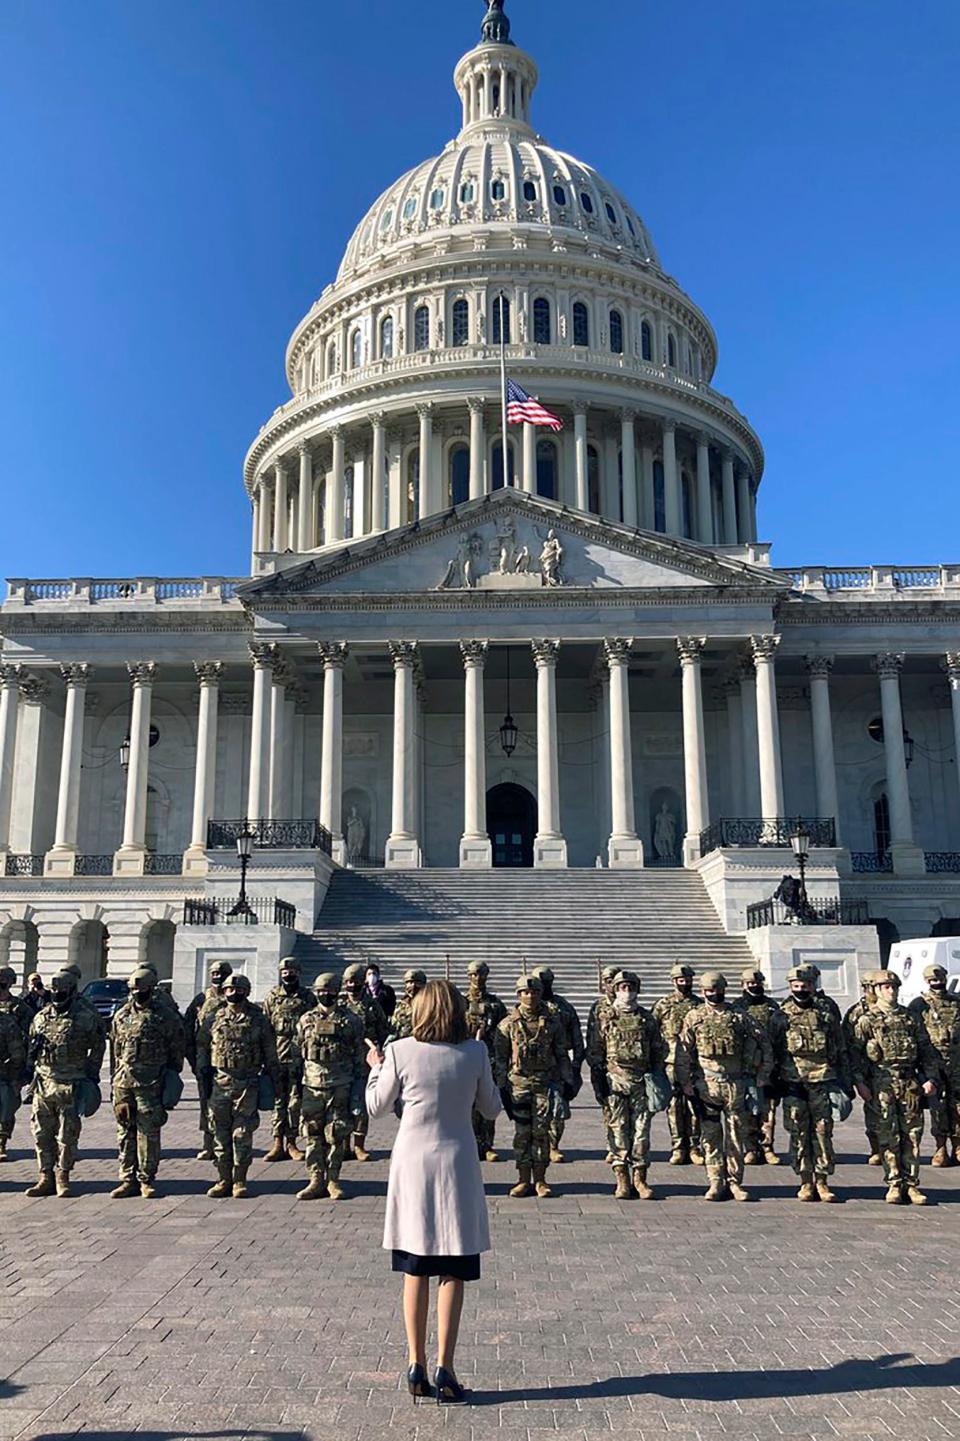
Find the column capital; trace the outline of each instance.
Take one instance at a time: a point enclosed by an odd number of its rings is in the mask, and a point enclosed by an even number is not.
[[[267,669],[272,670],[279,664],[281,659],[279,646],[275,643],[268,643],[250,642],[248,648],[251,660],[255,669]]]
[[[755,665],[761,663],[773,663],[781,640],[779,635],[750,636],[750,643]]]
[[[194,662],[194,668],[197,679],[201,686],[219,686],[223,675],[224,665],[220,662]]]
[[[633,638],[613,638],[603,640],[603,652],[608,667],[624,665],[628,664],[633,642]]]
[[[944,656],[940,663],[941,668],[945,671],[952,686],[956,687],[960,685],[960,652],[947,652]]]
[[[392,641],[387,644],[395,668],[408,667],[412,668],[416,664],[418,657],[418,647],[415,642],[397,641]]]
[[[11,664],[5,663],[0,665],[0,686],[7,688],[13,688],[19,686],[23,673],[23,667],[18,664]]]
[[[369,413],[367,417],[373,429],[383,428],[385,424],[385,412],[382,410],[376,410]]]
[[[560,646],[560,642],[550,639],[535,639],[530,642],[536,668],[555,667],[557,663]]]
[[[349,648],[346,642],[319,642],[317,647],[325,670],[336,669],[343,670],[349,653]]]
[[[341,440],[344,434],[344,427],[342,423],[337,423],[328,427],[326,431],[327,436],[331,438],[334,442]]]
[[[587,401],[580,399],[575,399],[572,403],[571,408],[575,417],[586,417],[589,407]]]
[[[487,641],[470,640],[460,642],[460,648],[465,668],[475,667],[482,668],[485,664],[489,646]]]
[[[301,459],[308,458],[312,458],[312,452],[309,443],[305,441],[302,441],[297,444],[296,449],[298,455]]]
[[[677,422],[668,417],[662,420],[661,424],[662,430],[664,434],[671,433],[675,433],[677,429]]]
[[[434,414],[436,409],[434,402],[428,401],[416,403],[416,411],[421,420],[426,419],[432,420]]]
[[[130,679],[134,686],[152,686],[156,678],[158,668],[156,663],[152,662],[127,663],[127,669]]]
[[[485,406],[485,402],[481,399],[476,397],[469,397],[467,400],[468,411],[473,414],[483,414]]]
[[[261,472],[257,478],[256,484],[259,489],[263,491],[273,491],[273,478],[264,472]]]
[[[638,414],[636,407],[626,406],[619,409],[619,416],[621,423],[627,425],[632,424],[636,421]]]
[[[286,470],[285,463],[283,458],[278,458],[272,463],[278,481],[286,476]]]
[[[85,687],[93,675],[93,667],[86,663],[72,663],[59,665],[60,674],[68,688],[75,687]]]
[[[905,659],[905,653],[898,653],[884,652],[876,655],[871,662],[872,667],[880,679],[898,678]]]
[[[706,637],[677,637],[676,643],[681,665],[699,665],[702,652],[706,644]]]
[[[822,654],[824,655],[811,655],[803,658],[809,675],[813,678],[828,678],[834,666],[834,655]]]
[[[713,437],[708,432],[695,432],[695,438],[697,446],[708,449],[715,444]]]
[[[22,678],[19,689],[21,697],[28,704],[38,704],[43,702],[49,694],[49,681],[43,677],[29,675]]]

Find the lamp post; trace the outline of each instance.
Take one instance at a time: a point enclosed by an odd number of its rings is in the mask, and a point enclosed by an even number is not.
[[[789,839],[800,869],[800,906],[804,912],[807,906],[807,893],[805,875],[806,866],[810,848],[811,836],[802,818],[798,818],[794,832]]]
[[[510,694],[510,650],[508,645],[506,653],[507,708],[503,722],[499,729],[501,747],[506,755],[511,757],[516,748],[518,737],[518,728],[511,713]]]
[[[131,747],[131,740],[129,732],[122,742],[119,749],[119,759],[122,770],[126,772],[129,766]]]
[[[236,847],[241,871],[240,892],[238,902],[228,913],[228,918],[243,917],[245,924],[255,924],[257,920],[256,914],[249,905],[246,894],[246,873],[252,855],[255,831],[250,825],[245,818],[236,838]]]

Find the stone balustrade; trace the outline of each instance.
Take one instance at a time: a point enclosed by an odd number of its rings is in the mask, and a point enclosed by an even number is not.
[[[88,578],[38,579],[15,578],[8,581],[7,605],[12,609],[46,603],[81,607],[105,604],[158,605],[187,602],[191,607],[221,607],[227,603],[240,608],[235,591],[244,578],[207,577],[186,578],[131,577],[127,578]]]
[[[791,580],[797,590],[856,599],[869,595],[888,599],[892,593],[908,591],[936,591],[940,593],[960,592],[960,565],[915,566],[811,567],[780,570],[780,574]]]

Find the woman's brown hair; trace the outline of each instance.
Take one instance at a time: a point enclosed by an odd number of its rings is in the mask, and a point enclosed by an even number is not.
[[[441,1042],[461,1045],[468,1037],[465,1000],[457,988],[447,980],[431,980],[414,997],[412,1004],[412,1036],[420,1042]]]

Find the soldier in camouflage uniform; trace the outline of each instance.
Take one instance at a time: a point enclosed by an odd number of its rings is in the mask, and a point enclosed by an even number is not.
[[[0,970],[0,1016],[10,1016],[26,1040],[35,1012],[26,996],[13,997],[12,988],[16,981],[16,972],[10,966],[2,966]],[[16,1112],[10,1108],[7,1113],[0,1112],[0,1163],[7,1161],[7,1146],[13,1132]]]
[[[929,989],[911,1002],[909,1010],[919,1017],[940,1060],[940,1092],[931,1102],[931,1126],[936,1148],[932,1161],[934,1168],[960,1164],[960,1020],[960,997],[947,992],[947,972],[942,966],[932,965],[925,968],[923,975]],[[952,1143],[952,1156],[947,1148]]]
[[[847,1011],[843,1018],[842,1027],[844,1039],[849,1056],[853,1055],[855,1023],[868,1009],[876,1004],[876,982],[883,977],[883,971],[870,969],[863,972],[860,977],[861,997]],[[868,1164],[878,1166],[882,1165],[876,1130],[876,1106],[874,1101],[863,1102],[863,1112],[865,1131],[868,1147]]]
[[[787,972],[790,994],[781,1007],[781,1024],[773,1033],[774,1058],[783,1099],[784,1119],[791,1141],[791,1160],[801,1183],[797,1198],[804,1202],[835,1202],[837,1198],[827,1179],[833,1173],[835,1162],[833,1145],[834,1105],[838,1089],[851,1098],[853,1082],[842,1028],[830,1011],[816,1003],[813,982],[808,969],[800,966]]]
[[[224,988],[227,979],[232,973],[232,966],[226,960],[218,960],[210,968],[208,989],[197,994],[188,1006],[184,1016],[185,1044],[185,1055],[196,1077],[199,1106],[199,1127],[201,1135],[201,1147],[197,1154],[197,1160],[214,1160],[212,1120],[209,1111],[209,1091],[205,1077],[198,1068],[197,1055],[197,1038],[201,1027],[220,1006],[225,1005]]]
[[[600,984],[598,998],[592,1003],[587,1019],[585,1052],[588,1057],[597,1050],[600,1019],[612,1007],[615,993],[615,980],[621,968],[614,965],[607,965],[602,968],[599,977]],[[605,1130],[607,1150],[606,1163],[612,1166],[614,1142],[611,1126],[608,1102],[598,1098]],[[594,1082],[594,1090],[596,1095],[597,1088]]]
[[[281,1080],[277,1092],[273,1118],[273,1143],[263,1158],[267,1162],[279,1162],[287,1155],[292,1161],[303,1161],[304,1155],[298,1145],[301,1123],[302,1060],[299,1053],[297,1036],[300,1019],[317,1004],[315,995],[301,984],[300,965],[292,956],[281,960],[279,970],[279,984],[270,991],[263,1002],[263,1010],[273,1029],[276,1041]]]
[[[488,965],[481,961],[473,961],[468,966],[467,1023],[470,1034],[485,1044],[493,1066],[494,1051],[497,1028],[507,1015],[507,1010],[501,999],[487,989]],[[472,1113],[472,1123],[480,1160],[496,1163],[499,1159],[495,1146],[495,1122],[487,1119],[474,1109]]]
[[[114,1060],[112,1099],[118,1127],[119,1185],[111,1194],[115,1199],[140,1195],[147,1199],[156,1196],[154,1184],[160,1160],[161,1130],[169,1116],[163,1100],[167,1072],[180,1076],[184,1060],[184,1031],[182,1019],[159,1000],[156,973],[150,968],[140,967],[129,976],[130,999],[115,1013],[111,1027],[111,1047]]]
[[[366,968],[361,964],[353,964],[344,971],[341,999],[348,1009],[360,1019],[363,1025],[365,1039],[372,1041],[381,1053],[386,1041],[389,1027],[385,1013],[366,987]],[[365,1146],[369,1123],[364,1094],[357,1099],[357,1108],[354,1113],[351,1146],[354,1157],[359,1162],[368,1162],[371,1158]]]
[[[297,1194],[299,1200],[312,1200],[327,1195],[334,1201],[344,1197],[339,1178],[351,1129],[351,1118],[359,1102],[358,1092],[364,1088],[365,1045],[362,1020],[337,998],[341,978],[332,972],[320,973],[314,983],[317,1005],[302,1016],[298,1024],[297,1040],[304,1067],[302,1114],[306,1140],[306,1161],[309,1184]]]
[[[584,1037],[579,1017],[573,1005],[554,990],[554,972],[547,965],[539,965],[530,973],[540,978],[543,986],[543,999],[545,1004],[555,1008],[563,1025],[568,1052],[576,1079],[580,1078],[585,1052]],[[554,1101],[554,1106],[550,1127],[550,1159],[552,1163],[563,1163],[565,1158],[560,1148],[566,1122],[570,1116],[569,1103],[558,1095]]]
[[[838,1023],[842,1025],[842,1013],[837,1002],[824,991],[821,984],[821,970],[813,961],[808,961],[803,964],[811,974],[814,984],[814,999],[816,1004],[827,1010]]]
[[[640,980],[632,971],[622,971],[617,974],[613,1004],[603,1010],[593,1033],[592,1048],[586,1055],[598,1101],[607,1106],[613,1138],[612,1157],[616,1199],[653,1199],[654,1192],[647,1182],[652,1111],[646,1079],[665,1064],[668,1048],[653,1014],[638,1003]]]
[[[26,1044],[22,1030],[15,1016],[9,1012],[0,1012],[0,1136],[9,1135],[12,1131],[15,1114],[20,1103],[26,1063]],[[4,1153],[0,1159],[7,1159]]]
[[[100,1016],[78,997],[75,975],[64,970],[53,977],[51,982],[52,1002],[34,1017],[30,1030],[27,1059],[34,1065],[34,1076],[31,1124],[36,1146],[39,1172],[39,1181],[26,1192],[30,1196],[71,1196],[69,1178],[76,1161],[82,1118],[81,1082],[93,1093],[99,1092],[99,1076],[106,1043]]]
[[[540,978],[524,975],[516,983],[517,1007],[497,1026],[492,1070],[509,1118],[515,1122],[514,1148],[519,1176],[518,1184],[510,1190],[511,1197],[528,1197],[534,1188],[538,1197],[546,1198],[554,1194],[545,1179],[550,1155],[551,1092],[561,1088],[567,1099],[572,1099],[577,1087],[567,1051],[565,1030],[557,1012],[544,1006]]]
[[[888,970],[876,985],[877,1003],[855,1022],[853,1068],[860,1098],[877,1102],[877,1131],[887,1188],[886,1203],[924,1205],[927,1199],[919,1187],[920,1146],[923,1132],[923,1096],[935,1097],[941,1062],[919,1017],[899,1004],[897,997],[901,979]]]
[[[775,1032],[781,1020],[780,1004],[766,994],[765,979],[762,970],[746,969],[741,974],[742,994],[733,1006],[748,1015],[774,1046]],[[761,1111],[758,1116],[748,1111],[747,1124],[745,1165],[761,1164],[780,1165],[780,1159],[775,1150],[775,1133],[777,1100],[774,1094],[766,1094],[761,1097]]]
[[[197,1070],[204,1073],[209,1090],[215,1157],[219,1180],[207,1193],[209,1197],[247,1197],[246,1177],[253,1158],[253,1135],[259,1124],[259,1080],[266,1073],[276,1091],[280,1085],[280,1072],[273,1029],[260,1007],[250,1002],[250,981],[246,975],[231,973],[224,987],[225,1004],[213,1009],[202,1022],[197,1038]]]
[[[704,1004],[687,1011],[676,1052],[676,1075],[686,1097],[701,1108],[701,1132],[709,1187],[704,1196],[711,1201],[724,1200],[729,1192],[737,1202],[749,1200],[749,1193],[742,1187],[746,1111],[752,1105],[759,1108],[759,1093],[771,1082],[772,1054],[769,1039],[744,1012],[736,1010],[725,1000],[726,978],[718,971],[707,971],[701,978]]]
[[[386,1045],[394,1041],[407,1038],[412,1034],[412,1006],[414,998],[427,984],[426,973],[419,969],[409,969],[403,975],[403,993],[389,1020],[389,1033],[386,1039]]]
[[[693,993],[694,971],[689,965],[676,963],[671,970],[673,993],[657,1001],[653,1008],[653,1014],[661,1029],[668,1048],[666,1071],[673,1088],[673,1098],[668,1109],[668,1120],[672,1149],[670,1165],[703,1164],[700,1121],[689,1100],[684,1094],[676,1074],[676,1057],[678,1041],[686,1015],[701,1002]]]
[[[157,983],[154,992],[154,1001],[161,1009],[183,1021],[182,1015],[178,1004],[170,991],[160,984],[159,972],[155,963],[148,959],[142,962],[140,968],[148,970],[155,976]]]

